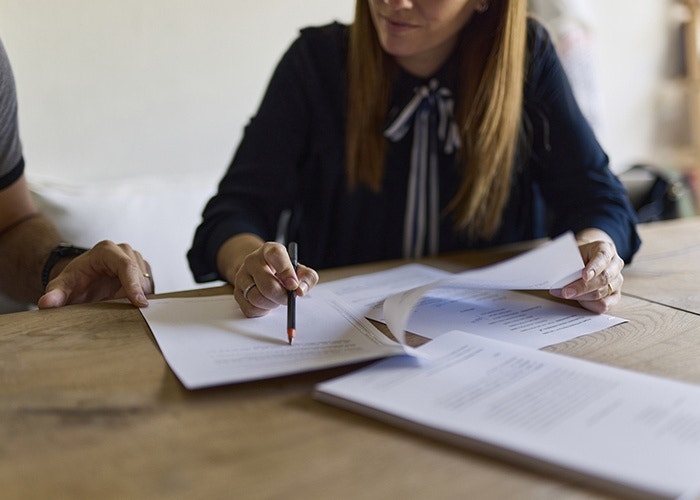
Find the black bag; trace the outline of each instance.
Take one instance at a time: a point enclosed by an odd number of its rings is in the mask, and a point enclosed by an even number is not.
[[[665,220],[692,216],[696,214],[695,202],[690,181],[686,175],[673,169],[664,169],[649,165],[635,165],[618,176],[625,186],[640,223]]]

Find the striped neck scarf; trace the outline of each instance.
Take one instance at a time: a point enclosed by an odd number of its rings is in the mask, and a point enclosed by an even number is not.
[[[413,138],[404,225],[403,254],[404,258],[415,258],[425,255],[437,255],[439,247],[439,204],[438,151],[441,147],[446,154],[453,153],[460,145],[459,131],[453,119],[454,102],[450,90],[440,86],[436,79],[431,79],[428,83],[416,88],[413,97],[398,115],[384,130],[385,137],[394,143],[400,141],[413,125]]]

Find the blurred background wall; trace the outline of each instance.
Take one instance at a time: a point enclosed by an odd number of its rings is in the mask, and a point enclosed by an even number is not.
[[[353,0],[256,1],[248,0],[0,0],[0,35],[11,58],[18,86],[21,132],[30,173],[45,174],[70,179],[98,179],[147,174],[203,172],[217,178],[226,167],[247,120],[255,110],[273,67],[301,26],[353,19]],[[660,87],[668,72],[669,53],[678,51],[673,47],[674,29],[669,20],[670,0],[581,0],[590,14],[593,39],[592,57],[598,69],[603,127],[599,136],[617,171],[637,161],[650,161],[660,153],[659,133],[675,121],[677,96]]]

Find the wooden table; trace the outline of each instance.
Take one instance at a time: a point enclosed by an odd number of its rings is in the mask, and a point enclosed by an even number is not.
[[[312,400],[310,396],[313,384],[353,369],[349,367],[278,379],[191,392],[183,388],[164,361],[141,314],[126,303],[103,303],[0,316],[0,494],[1,498],[305,498],[479,498],[611,498],[606,493],[535,472],[401,430]],[[700,308],[698,301],[700,219],[642,226],[644,248],[626,273],[625,296],[614,312],[630,322],[549,348],[556,352],[700,384]],[[494,261],[498,253],[468,253],[431,261],[452,270]],[[323,280],[383,268],[384,264],[322,272]],[[181,293],[187,295],[230,293],[228,287]]]
[[[625,281],[624,286],[625,294],[656,302],[700,314],[700,218],[687,218],[658,223],[645,224],[640,226],[643,242],[641,250],[624,272]]]

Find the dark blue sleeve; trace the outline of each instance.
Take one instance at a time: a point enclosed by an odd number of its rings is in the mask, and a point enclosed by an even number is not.
[[[624,187],[610,169],[608,159],[576,102],[563,68],[550,39],[544,28],[531,20],[529,32],[529,65],[524,97],[533,170],[533,175],[540,186],[550,219],[550,230],[553,236],[569,230],[576,232],[588,228],[597,228],[606,232],[615,242],[618,253],[626,262],[630,262],[641,243],[636,230],[636,216]]]

